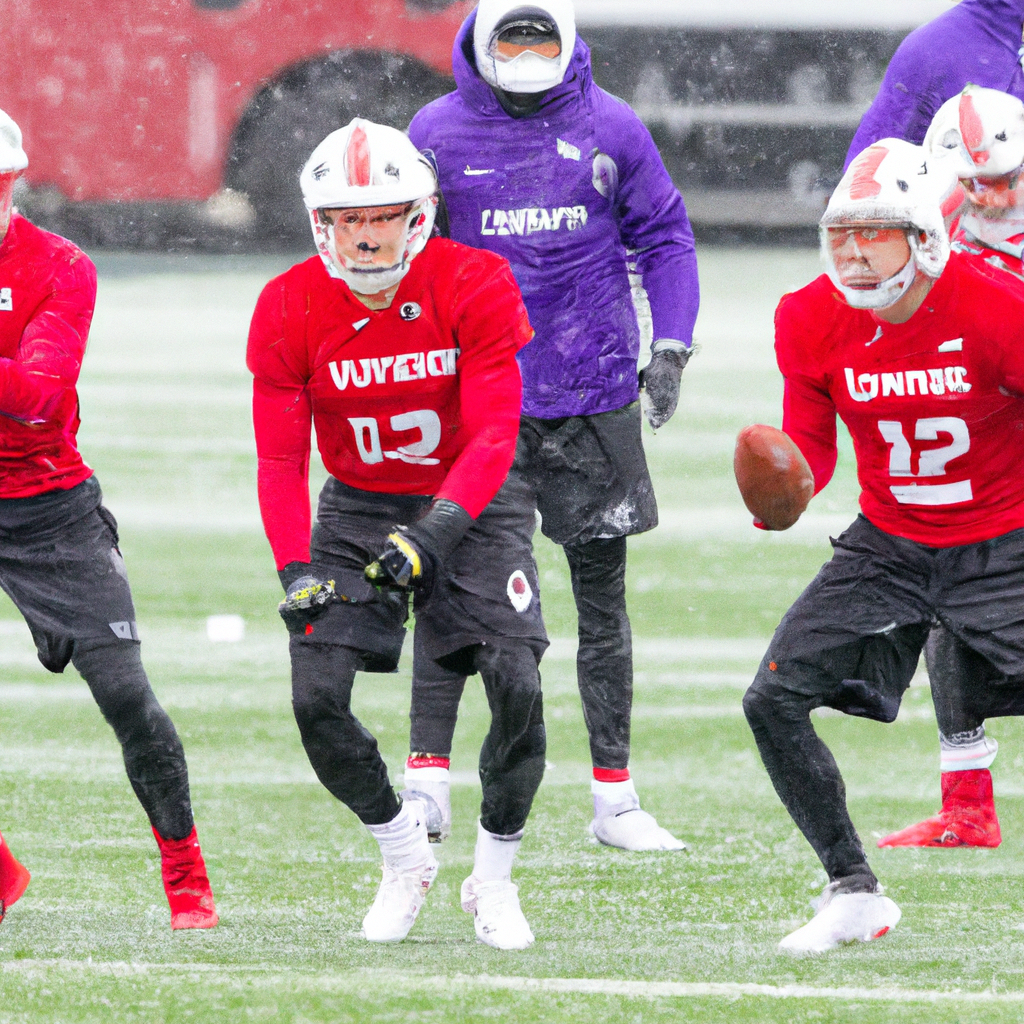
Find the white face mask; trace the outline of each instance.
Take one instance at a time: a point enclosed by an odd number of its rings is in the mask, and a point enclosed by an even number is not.
[[[1013,208],[1012,211],[1001,211],[1003,216],[988,216],[970,209],[962,216],[961,225],[969,234],[986,246],[997,246],[1014,236],[1024,233],[1024,209]]]
[[[903,269],[888,279],[869,289],[852,288],[842,283],[831,259],[827,259],[827,273],[833,284],[839,289],[848,305],[856,309],[884,309],[896,303],[906,292],[916,278],[917,266],[912,254]]]
[[[422,251],[430,237],[436,215],[437,201],[435,197],[430,197],[419,202],[410,216],[408,235],[402,259],[391,267],[358,267],[348,260],[339,257],[334,239],[334,225],[321,220],[318,211],[311,211],[310,216],[314,238],[318,252],[330,276],[343,281],[352,291],[362,295],[373,295],[396,286],[409,271],[412,259]]]

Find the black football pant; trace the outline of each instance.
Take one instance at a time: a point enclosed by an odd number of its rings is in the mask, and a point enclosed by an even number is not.
[[[398,813],[399,806],[376,740],[351,712],[351,696],[355,672],[363,666],[361,651],[334,644],[300,643],[293,639],[291,647],[294,712],[306,753],[321,783],[368,825],[387,823]],[[528,644],[511,638],[477,645],[465,652],[473,669],[481,674],[492,716],[491,727],[481,749],[479,767],[483,795],[480,821],[486,830],[496,835],[511,835],[523,829],[544,771],[546,742],[537,656]],[[459,676],[460,691],[465,677]]]
[[[74,644],[72,663],[85,680],[104,717],[113,729],[121,747],[128,778],[153,827],[165,839],[183,839],[192,832],[193,823],[187,767],[181,742],[170,718],[160,705],[149,683],[141,661],[139,645],[134,643],[90,645],[86,640]]]
[[[924,648],[935,712],[940,732],[947,737],[974,732],[990,717],[1024,715],[1024,690],[1018,682],[999,673],[989,661],[970,648],[944,627],[936,626],[931,632]]]
[[[594,767],[624,769],[629,763],[633,673],[630,625],[626,609],[625,579],[626,563],[626,537],[590,541],[565,547],[578,614],[577,676]],[[415,665],[416,678],[412,692],[410,750],[449,757],[465,677],[418,656]]]

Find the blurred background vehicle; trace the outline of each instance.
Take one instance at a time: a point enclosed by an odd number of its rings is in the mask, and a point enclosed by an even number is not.
[[[308,234],[297,184],[298,168],[319,139],[357,114],[404,128],[419,106],[450,89],[451,40],[473,0],[82,0],[71,6],[36,0],[7,1],[0,59],[21,73],[8,77],[0,101],[24,129],[32,160],[18,202],[36,221],[86,244],[152,248],[273,249],[308,247]],[[808,233],[839,175],[847,146],[895,48],[908,30],[949,8],[951,0],[777,0],[577,0],[580,32],[592,47],[596,82],[631,103],[649,126],[702,234]]]

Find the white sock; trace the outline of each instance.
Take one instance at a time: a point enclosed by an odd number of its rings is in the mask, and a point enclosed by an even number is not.
[[[522,830],[512,836],[501,836],[490,833],[478,821],[478,834],[475,850],[473,876],[483,882],[511,880],[512,865],[520,844],[523,834]]]
[[[593,797],[595,819],[599,819],[625,811],[639,808],[640,803],[632,778],[617,782],[601,782],[595,779],[591,779],[591,790]]]
[[[945,772],[989,768],[994,761],[998,748],[998,743],[985,735],[984,725],[968,733],[961,733],[948,737],[940,733],[940,771]]]
[[[406,767],[404,775],[405,788],[409,790],[416,790],[416,782],[423,782],[445,784],[450,782],[450,773],[449,768],[430,766],[421,768],[411,767]]]
[[[434,858],[429,846],[425,824],[419,818],[420,802],[410,801],[403,804],[397,816],[389,822],[378,825],[366,825],[367,829],[377,840],[385,863],[396,870],[409,871],[423,867]]]

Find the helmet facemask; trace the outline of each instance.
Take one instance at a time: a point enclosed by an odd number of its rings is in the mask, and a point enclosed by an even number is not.
[[[849,306],[858,309],[883,309],[894,305],[907,292],[918,276],[919,268],[915,252],[920,246],[919,234],[907,224],[882,224],[856,224],[822,227],[820,233],[822,254],[830,280],[840,290]],[[861,247],[870,252],[866,241],[879,232],[894,229],[901,231],[907,242],[907,258],[902,267],[882,280],[871,280],[878,275],[864,274],[860,283],[850,282],[851,277],[856,278],[856,274],[841,274],[835,258],[837,249],[852,245],[857,256],[864,258]],[[834,245],[837,232],[849,238],[842,247]]]
[[[335,215],[334,219],[323,209],[310,211],[311,225],[317,249],[330,275],[343,281],[357,294],[374,295],[397,285],[408,272],[411,260],[424,248],[433,228],[437,206],[437,196],[431,196],[409,205],[409,210],[403,217],[405,224],[405,239],[398,245],[399,258],[395,263],[383,266],[353,260],[340,251],[336,234],[336,219],[345,212],[344,208],[331,208]],[[379,206],[359,209],[381,209]]]

